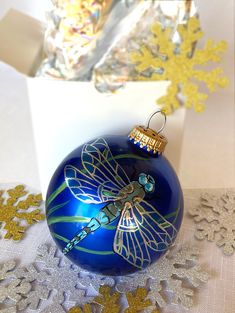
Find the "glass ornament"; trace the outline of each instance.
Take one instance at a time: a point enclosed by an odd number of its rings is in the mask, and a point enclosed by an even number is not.
[[[157,132],[149,128],[149,122],[146,127],[140,126],[135,127],[128,136],[106,136],[95,139],[79,147],[69,154],[57,168],[50,182],[47,194],[46,207],[47,221],[51,234],[57,245],[72,262],[89,271],[105,275],[123,275],[132,273],[145,268],[159,259],[174,242],[180,227],[183,215],[183,196],[179,181],[173,168],[163,154],[167,141],[160,133],[164,126]]]

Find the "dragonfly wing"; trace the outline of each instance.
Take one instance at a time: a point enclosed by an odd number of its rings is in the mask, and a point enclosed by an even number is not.
[[[115,252],[124,258],[128,262],[136,267],[141,269],[145,267],[150,264],[151,260],[147,245],[144,241],[144,238],[139,239],[139,234],[142,236],[138,222],[135,216],[133,208],[129,209],[124,209],[121,216],[116,232],[114,240],[114,244],[113,247]]]
[[[159,252],[165,251],[173,241],[177,234],[176,228],[159,213],[158,213],[156,209],[144,200],[139,203],[136,203],[134,207],[128,210],[123,210],[116,232],[114,242],[114,251],[120,255],[131,264],[139,268],[143,268],[151,263],[151,259],[149,249]]]
[[[93,143],[85,145],[82,152],[82,163],[84,168],[90,175],[94,180],[102,186],[103,192],[107,194],[110,192],[118,194],[122,188],[123,188],[131,183],[127,175],[121,166],[115,160],[105,139],[101,138],[94,141]]]
[[[64,171],[64,175],[66,183],[68,187],[74,196],[74,197],[87,204],[92,203],[97,204],[106,202],[110,201],[114,201],[118,199],[115,189],[112,193],[111,187],[109,190],[109,194],[105,193],[102,185],[101,185],[91,177],[89,173],[88,174],[83,172],[77,168],[71,165],[66,165]]]
[[[143,200],[139,203],[135,204],[136,211],[135,209],[136,214],[135,217],[137,218],[140,231],[148,247],[156,251],[165,251],[171,243],[172,244],[177,234],[177,229],[165,218],[151,205],[147,201]]]

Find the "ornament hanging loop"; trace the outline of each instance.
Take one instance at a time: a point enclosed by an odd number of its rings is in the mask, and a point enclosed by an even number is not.
[[[157,132],[157,134],[159,134],[164,130],[166,123],[167,117],[166,119],[166,115],[163,111],[157,110],[159,111],[154,112],[150,117],[147,123],[147,124],[146,128],[149,129],[150,127],[150,123],[152,119],[155,115],[160,114],[164,117],[163,125],[161,127]]]
[[[159,110],[158,110],[151,115],[148,121],[146,126],[137,126],[133,129],[129,135],[129,139],[133,144],[138,146],[141,149],[146,151],[152,155],[156,155],[157,156],[162,153],[163,153],[167,144],[167,140],[161,133],[165,127],[166,123],[166,117],[165,113]],[[165,118],[164,119],[162,126],[156,131],[151,128],[150,127],[150,123],[153,117],[158,114],[162,114],[160,115]]]

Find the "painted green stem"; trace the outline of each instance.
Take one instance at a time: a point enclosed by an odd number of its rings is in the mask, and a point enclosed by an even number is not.
[[[66,182],[63,182],[50,196],[47,200],[46,205],[47,206],[59,195],[62,191],[66,189],[67,185]]]
[[[48,220],[48,224],[49,226],[53,224],[64,222],[65,223],[78,223],[76,222],[84,223],[88,223],[90,220],[90,218],[83,217],[79,216],[60,216],[58,217],[53,217],[49,219]]]
[[[60,204],[51,208],[47,213],[47,218],[53,213],[59,209],[63,207],[69,203],[71,201],[67,201],[67,202]]]

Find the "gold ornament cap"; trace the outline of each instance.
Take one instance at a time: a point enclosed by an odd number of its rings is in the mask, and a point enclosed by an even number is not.
[[[131,132],[128,137],[131,142],[142,150],[143,150],[153,155],[157,155],[163,153],[168,142],[166,138],[162,135],[159,133],[164,129],[166,122],[166,118],[165,114],[160,111],[156,111],[150,118],[147,126],[136,126]],[[160,113],[165,116],[163,117],[165,118],[164,123],[160,130],[156,131],[148,127],[153,116],[158,113]]]

